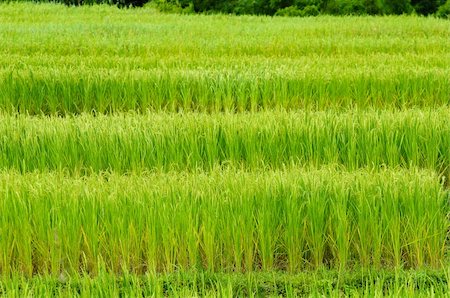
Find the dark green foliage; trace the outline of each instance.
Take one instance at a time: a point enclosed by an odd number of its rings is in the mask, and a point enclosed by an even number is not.
[[[176,5],[186,6],[191,5],[196,12],[220,12],[236,14],[259,14],[289,16],[306,16],[317,15],[323,13],[337,15],[361,15],[408,14],[414,11],[419,14],[428,15],[436,12],[440,4],[443,4],[441,0],[347,0],[247,0],[234,0],[230,1],[218,0],[183,0],[183,4],[175,0],[167,0],[172,2]]]
[[[393,1],[387,0],[383,0],[379,1],[382,2],[383,12],[386,14],[396,14],[411,13],[413,10],[413,8],[410,0],[397,0]]]
[[[297,16],[302,16],[302,11],[295,6],[288,6],[290,7],[283,8],[278,10],[275,15],[280,16],[292,16],[290,17]]]
[[[315,16],[321,14],[344,15],[376,15],[409,14],[414,12],[420,15],[434,15],[445,18],[450,14],[450,4],[444,0],[228,0],[119,0],[33,0],[36,2],[57,2],[72,6],[100,4],[116,5],[121,8],[136,7],[140,7],[151,1],[161,12],[178,13],[190,13],[194,12],[201,13],[223,13],[241,15],[246,14],[288,16],[296,16],[300,17],[311,16]],[[0,0],[0,2],[9,2],[12,0]]]
[[[72,6],[100,4],[105,4],[116,5],[121,8],[134,7],[140,7],[149,2],[153,3],[161,12],[178,13],[189,13],[193,12],[202,13],[221,13],[241,15],[246,14],[288,16],[296,16],[300,17],[311,16],[315,16],[321,14],[344,15],[376,15],[409,14],[414,12],[420,15],[435,15],[439,17],[448,17],[450,9],[450,4],[444,0],[33,0],[37,2],[57,2]],[[9,2],[12,0],[0,0],[0,2]]]
[[[381,0],[364,0],[365,10],[366,8],[366,13],[370,15],[382,14],[383,12],[383,6]]]
[[[122,8],[129,7],[142,7],[146,2],[147,4],[148,0],[56,0],[54,1],[49,1],[51,2],[60,2],[65,4],[69,6],[89,5],[98,4],[102,4],[117,5],[117,6]]]
[[[278,10],[275,15],[280,16],[292,16],[290,17],[297,16],[303,17],[308,16],[316,16],[320,14],[319,8],[317,6],[313,5],[308,5],[301,9],[295,6],[291,6],[281,9]]]
[[[427,15],[435,13],[438,9],[441,1],[439,0],[411,0],[411,4],[413,5],[415,11],[420,14],[425,15]]]
[[[294,4],[298,7],[300,8],[304,8],[308,6],[314,6],[319,7],[324,4],[324,1],[322,0],[294,0]]]
[[[305,7],[304,7],[302,11],[303,12],[303,16],[316,16],[320,14],[319,8],[317,6],[313,5],[309,5]]]
[[[323,10],[327,13],[335,15],[363,15],[365,14],[374,15],[407,14],[413,12],[414,8],[410,0],[393,0],[395,1],[387,0],[327,0]],[[423,9],[417,11],[418,13],[422,13]]]
[[[331,14],[338,15],[354,15],[366,14],[366,10],[364,4],[362,0],[331,0],[333,1],[329,1],[326,7],[326,11]]]
[[[447,2],[441,6],[439,8],[437,12],[437,16],[439,17],[446,18],[450,18],[450,0],[447,0]]]
[[[168,0],[154,0],[152,1],[161,12],[170,13],[194,13],[193,4],[188,0],[174,1]]]

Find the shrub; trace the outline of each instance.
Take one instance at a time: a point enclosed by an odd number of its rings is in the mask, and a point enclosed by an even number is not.
[[[359,0],[334,0],[329,2],[326,8],[326,11],[331,14],[340,15],[357,15],[364,14],[366,13],[366,9],[364,4],[363,1]]]
[[[302,8],[303,8],[307,6],[321,6],[325,2],[321,0],[295,0],[294,3],[297,7]]]
[[[277,13],[276,11],[275,15],[280,16],[288,16],[292,17],[297,16],[303,16],[302,11],[295,6],[291,6],[277,10]]]
[[[281,9],[278,10],[275,15],[280,16],[287,16],[294,17],[296,16],[301,17],[312,16],[316,16],[320,14],[319,8],[317,6],[313,5],[309,5],[300,10],[299,8],[295,6],[291,6]]]
[[[394,1],[386,0],[382,0],[382,6],[385,14],[401,14],[410,13],[413,11],[413,7],[410,0],[398,0]]]
[[[153,0],[152,3],[154,3],[157,9],[161,11],[161,12],[174,13],[181,13],[179,14],[186,13],[193,13],[194,11],[193,5],[192,2],[187,1],[183,1]]]
[[[439,8],[436,15],[439,17],[444,18],[450,18],[450,0],[447,0],[447,2],[441,6]]]
[[[411,0],[411,4],[413,5],[415,11],[420,14],[425,15],[427,15],[435,13],[438,9],[440,2],[440,0]]]
[[[60,2],[66,4],[64,5],[73,6],[85,5],[102,4],[117,5],[117,6],[122,8],[127,7],[141,7],[148,2],[150,1],[148,0],[55,0],[55,2]]]
[[[305,7],[304,7],[302,11],[304,17],[305,16],[316,16],[320,14],[319,8],[315,5],[309,5]]]

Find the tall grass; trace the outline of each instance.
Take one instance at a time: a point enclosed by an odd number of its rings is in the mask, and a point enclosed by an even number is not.
[[[0,273],[7,276],[17,274],[30,277],[35,274],[72,276],[82,272],[95,275],[102,270],[117,274],[128,272],[134,274],[196,270],[215,272],[240,272],[284,270],[293,272],[326,267],[342,271],[361,268],[443,268],[447,265],[445,243],[449,225],[446,215],[448,211],[447,194],[443,191],[436,175],[426,171],[409,170],[387,171],[360,170],[355,172],[338,171],[332,167],[319,170],[288,169],[280,171],[254,171],[215,170],[210,173],[162,172],[123,176],[112,173],[77,177],[70,177],[61,172],[19,174],[13,171],[3,171],[0,175],[0,232]]]
[[[432,107],[449,105],[450,99],[450,31],[445,20],[411,17],[381,17],[351,18],[321,17],[313,19],[254,17],[204,16],[184,16],[162,15],[149,10],[120,11],[115,8],[98,6],[75,9],[57,5],[12,4],[0,6],[0,110],[26,112],[30,114],[69,114],[95,111],[101,113],[133,110],[137,111],[156,110],[170,111],[191,110],[212,112],[269,110],[275,107],[291,110],[366,107],[389,108]]]
[[[102,272],[94,278],[84,275],[78,275],[66,280],[48,276],[38,276],[28,279],[18,276],[5,280],[0,281],[0,293],[6,297],[102,297],[238,297],[321,297],[325,296],[330,297],[399,297],[445,297],[449,290],[450,276],[446,270],[435,270],[381,271],[365,270],[360,272],[342,273],[321,271],[313,273],[287,274],[279,273],[251,273],[241,274],[237,273],[227,274],[200,272],[174,273],[163,275],[148,274],[143,276],[137,276],[126,273],[120,276]]]
[[[408,167],[413,166],[432,169],[442,174],[448,174],[450,159],[450,111],[446,108],[431,110],[408,110],[400,112],[381,111],[323,112],[268,112],[253,114],[200,114],[196,113],[174,114],[163,113],[139,115],[132,113],[107,116],[84,115],[76,117],[31,117],[20,115],[0,115],[0,168],[26,171],[64,169],[77,173],[111,170],[122,173],[159,169],[200,169],[208,170],[218,166],[232,166],[256,169],[261,167],[278,168],[291,165],[318,166],[326,164],[340,164],[349,169],[370,166]]]

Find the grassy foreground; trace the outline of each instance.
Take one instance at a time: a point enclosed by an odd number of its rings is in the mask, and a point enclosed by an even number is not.
[[[364,270],[354,273],[320,270],[315,272],[296,274],[285,274],[277,272],[236,274],[229,274],[198,272],[176,273],[161,275],[148,274],[143,276],[138,276],[127,274],[120,276],[113,275],[103,272],[94,278],[82,275],[67,280],[63,277],[37,277],[30,279],[14,277],[6,282],[0,282],[0,293],[7,297],[23,297],[27,296],[49,297],[186,297],[335,297],[383,297],[387,296],[398,297],[447,297],[450,290],[450,272],[446,270],[392,271],[381,270],[376,271]]]

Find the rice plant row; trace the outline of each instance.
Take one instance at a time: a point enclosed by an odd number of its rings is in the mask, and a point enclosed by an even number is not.
[[[182,113],[173,114],[163,113],[136,114],[132,113],[104,116],[82,115],[74,117],[31,117],[23,115],[0,115],[0,168],[17,170],[23,172],[38,170],[66,170],[73,173],[83,173],[103,171],[115,171],[121,173],[149,171],[157,169],[164,170],[208,170],[217,167],[240,167],[249,169],[264,168],[281,168],[292,165],[315,166],[338,164],[352,170],[365,166],[384,167],[418,167],[431,169],[448,177],[450,160],[450,110],[446,108],[429,110],[384,111],[316,112],[289,112],[277,111],[256,113],[226,114]]]
[[[0,76],[0,109],[12,113],[43,114],[56,115],[79,114],[84,112],[107,113],[134,111],[140,112],[155,111],[178,112],[182,111],[221,112],[265,111],[274,109],[296,110],[301,109],[314,110],[363,108],[402,109],[417,107],[433,107],[448,106],[450,102],[450,65],[446,70],[435,70],[411,74],[402,69],[402,73],[360,74],[350,71],[346,75],[336,74],[325,78],[327,74],[313,72],[295,77],[289,77],[285,74],[266,74],[262,71],[246,74],[231,72],[217,72],[210,74],[206,71],[199,70],[171,71],[135,71],[123,74],[120,70],[108,71],[102,70],[102,74],[87,70],[82,72],[63,69],[47,69],[17,74],[16,70]]]
[[[95,174],[88,176],[68,176],[61,172],[19,174],[14,171],[1,171],[0,176],[0,273],[5,276],[76,276],[81,273],[95,275],[102,271],[120,275],[125,272],[134,274],[200,271],[221,272],[285,271],[291,273],[323,268],[342,270],[405,268],[446,268],[448,260],[448,196],[435,174],[429,171],[407,170],[386,170],[378,171],[367,169],[347,172],[330,167],[307,171],[294,168],[272,171],[215,170],[209,173],[163,172],[124,176],[114,173]]]

